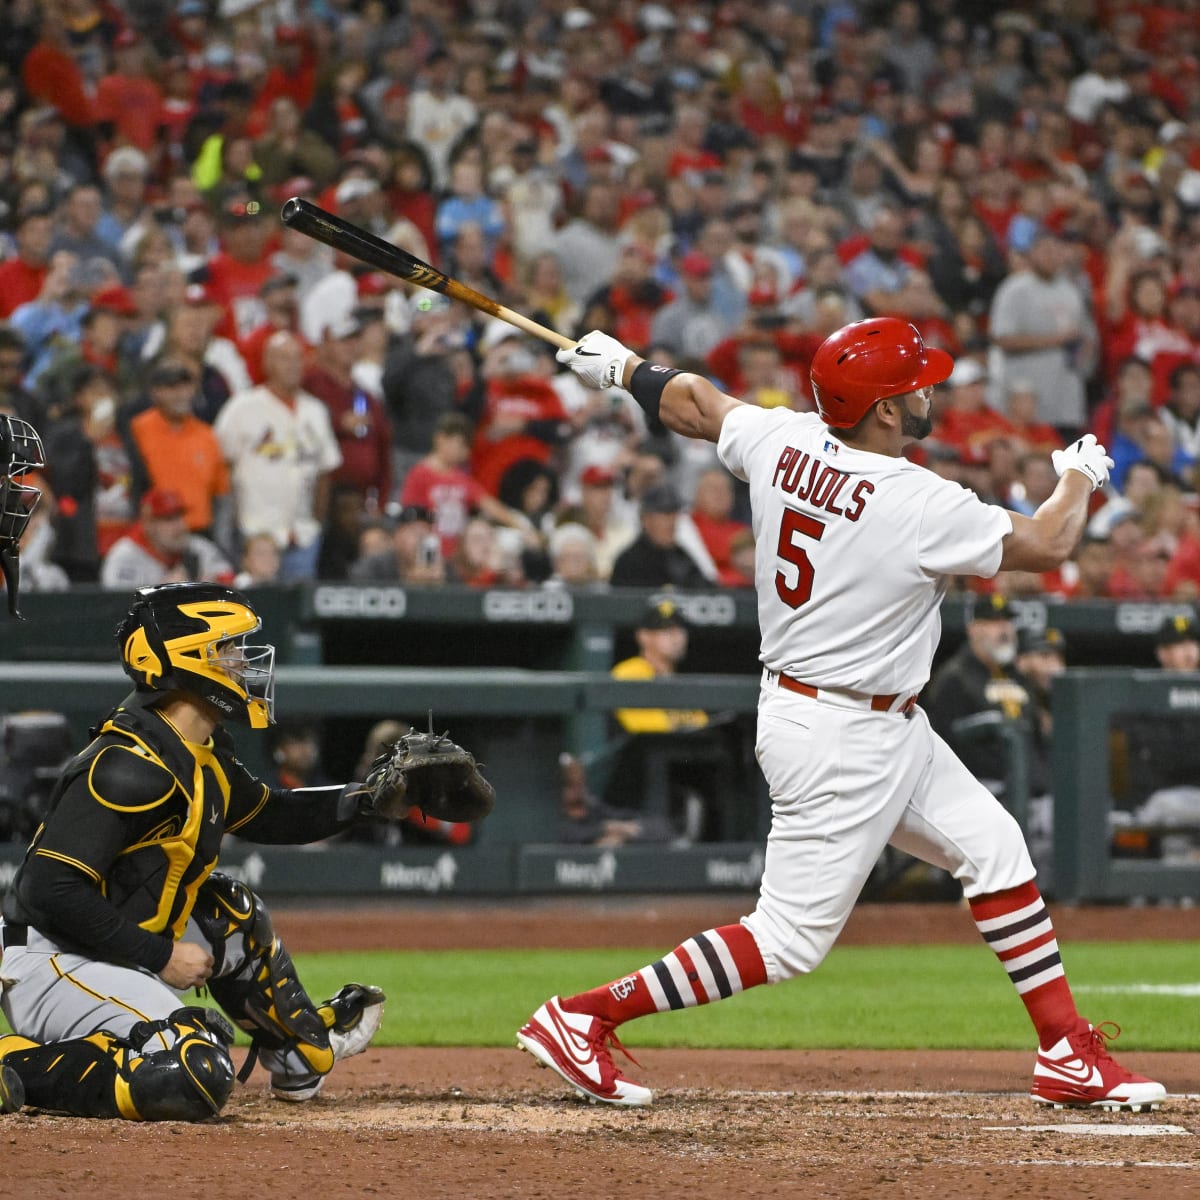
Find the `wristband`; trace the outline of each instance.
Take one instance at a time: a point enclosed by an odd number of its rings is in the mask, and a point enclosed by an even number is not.
[[[680,370],[643,361],[635,369],[631,377],[629,390],[634,399],[650,417],[658,421],[660,403],[664,388],[671,378],[684,373]]]

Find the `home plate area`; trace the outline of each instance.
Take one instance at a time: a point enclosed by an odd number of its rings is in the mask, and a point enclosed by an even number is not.
[[[1200,1095],[1174,1096],[1154,1115],[1035,1108],[1024,1094],[874,1089],[805,1092],[780,1089],[665,1087],[649,1109],[625,1110],[586,1103],[539,1071],[525,1087],[480,1091],[469,1084],[440,1093],[397,1094],[395,1089],[374,1087],[356,1097],[332,1095],[304,1117],[304,1126],[329,1131],[355,1127],[454,1142],[458,1146],[502,1140],[532,1156],[538,1147],[554,1148],[565,1168],[573,1153],[600,1163],[613,1153],[631,1166],[644,1153],[656,1155],[655,1179],[705,1164],[705,1179],[714,1181],[721,1165],[754,1159],[756,1176],[823,1171],[830,1180],[905,1178],[969,1169],[1035,1168],[1055,1197],[1094,1195],[1075,1172],[1118,1178],[1136,1167],[1143,1183],[1153,1174],[1164,1197],[1200,1195]],[[248,1096],[233,1109],[237,1122],[279,1124],[278,1106]],[[996,1197],[1041,1194],[1012,1188],[995,1192]],[[972,1184],[969,1195],[990,1197],[986,1183]],[[1125,1194],[1107,1183],[1102,1194],[1109,1198]],[[815,1195],[852,1196],[856,1192],[831,1190]]]
[[[908,1194],[977,1200],[1200,1200],[1200,1096],[1194,1084],[1195,1055],[1147,1054],[1139,1063],[1178,1089],[1156,1113],[1140,1114],[1038,1109],[1020,1089],[1028,1081],[1029,1055],[1009,1052],[863,1051],[801,1052],[645,1050],[643,1081],[657,1089],[653,1106],[629,1111],[585,1103],[548,1072],[533,1071],[527,1057],[507,1048],[371,1048],[339,1065],[320,1098],[301,1106],[270,1101],[261,1070],[236,1091],[220,1120],[197,1125],[83,1121],[25,1111],[0,1119],[0,1196],[26,1200],[85,1193],[89,1200],[128,1200],[132,1179],[138,1194],[162,1194],[202,1170],[205,1200],[244,1200],[249,1163],[286,1164],[287,1192],[302,1196],[454,1194],[468,1200],[559,1200],[562,1196],[687,1195],[690,1200],[725,1200],[732,1195],[829,1200],[867,1200]]]

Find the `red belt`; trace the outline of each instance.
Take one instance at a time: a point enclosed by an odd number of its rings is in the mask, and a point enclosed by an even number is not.
[[[846,691],[831,692],[826,688],[826,695],[844,702],[859,703],[873,711],[894,711],[908,716],[916,706],[917,694],[910,695],[896,710],[893,706],[899,697],[900,693],[871,695]],[[821,689],[794,679],[781,673],[778,677],[778,687],[814,699],[821,699]]]

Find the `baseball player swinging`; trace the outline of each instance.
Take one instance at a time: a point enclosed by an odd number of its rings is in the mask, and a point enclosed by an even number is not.
[[[239,880],[213,871],[224,832],[259,843],[305,843],[333,835],[360,818],[401,818],[414,805],[440,819],[473,820],[489,812],[495,795],[468,753],[444,736],[408,734],[378,757],[362,783],[301,789],[270,789],[237,760],[224,719],[263,729],[273,721],[273,646],[244,644],[261,622],[245,596],[213,583],[183,583],[142,589],[116,632],[122,663],[137,689],[100,723],[89,745],[65,766],[3,907],[0,929],[2,1006],[14,1033],[0,1038],[0,1112],[29,1105],[79,1116],[197,1120],[219,1113],[233,1089],[232,1025],[217,1011],[185,1003],[184,992],[205,986],[230,1019],[251,1035],[252,1049],[239,1077],[245,1079],[258,1058],[270,1072],[270,1094],[283,1101],[311,1101],[335,1063],[365,1049],[381,1025],[384,996],[381,989],[351,982],[321,1005],[310,1000],[259,896]]]
[[[1031,1098],[1043,1104],[1150,1110],[1165,1098],[1163,1085],[1127,1071],[1107,1053],[1115,1025],[1092,1026],[1077,1012],[1020,827],[932,730],[915,699],[930,675],[947,575],[1050,570],[1066,559],[1082,532],[1091,491],[1106,482],[1112,462],[1090,434],[1054,454],[1058,488],[1031,518],[1010,513],[904,459],[903,447],[930,434],[932,388],[950,376],[953,360],[902,319],[882,318],[852,323],[828,337],[814,356],[811,373],[818,413],[758,408],[724,394],[702,377],[647,363],[599,331],[557,357],[591,387],[625,386],[644,409],[676,432],[715,443],[725,465],[751,487],[762,670],[756,752],[771,793],[773,812],[758,905],[741,923],[700,932],[658,961],[591,991],[546,1001],[517,1034],[518,1044],[589,1099],[617,1105],[648,1105],[653,1094],[618,1071],[611,1054],[618,1025],[646,1014],[707,1003],[814,970],[829,952],[878,856],[887,843],[948,871],[960,880],[978,929],[1008,972],[1039,1035]]]

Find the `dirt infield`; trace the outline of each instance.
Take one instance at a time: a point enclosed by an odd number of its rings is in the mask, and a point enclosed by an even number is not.
[[[648,1051],[638,1078],[657,1090],[653,1109],[625,1112],[585,1105],[517,1050],[372,1050],[339,1066],[318,1102],[293,1108],[265,1098],[261,1073],[238,1090],[222,1119],[206,1125],[101,1123],[28,1113],[0,1118],[0,1197],[29,1200],[70,1194],[101,1200],[178,1192],[219,1200],[261,1193],[306,1197],[448,1195],[477,1200],[686,1193],[694,1200],[743,1194],[845,1200],[906,1195],[985,1200],[1200,1198],[1200,1062],[1195,1055],[1142,1054],[1136,1065],[1164,1081],[1173,1095],[1164,1110],[1133,1117],[1036,1109],[1024,1095],[1032,1056],[1015,1052],[874,1052]],[[671,945],[706,925],[737,919],[743,902],[709,899],[582,906],[363,908],[353,913],[280,911],[277,924],[292,949],[540,945]],[[1057,912],[1061,939],[1195,937],[1196,912],[1104,909]],[[895,932],[920,929],[922,941],[969,941],[976,935],[966,914],[954,906],[860,908],[843,941],[898,941]]]
[[[373,903],[347,909],[273,909],[276,927],[292,952],[388,948],[418,950],[543,947],[547,948],[657,946],[667,950],[697,931],[736,921],[754,907],[753,895],[582,899],[573,902],[534,900],[517,903]],[[838,945],[875,945],[907,942],[981,944],[966,906],[953,904],[863,904],[854,909]],[[1050,906],[1059,941],[1196,940],[1200,930],[1200,910],[1194,908]]]

